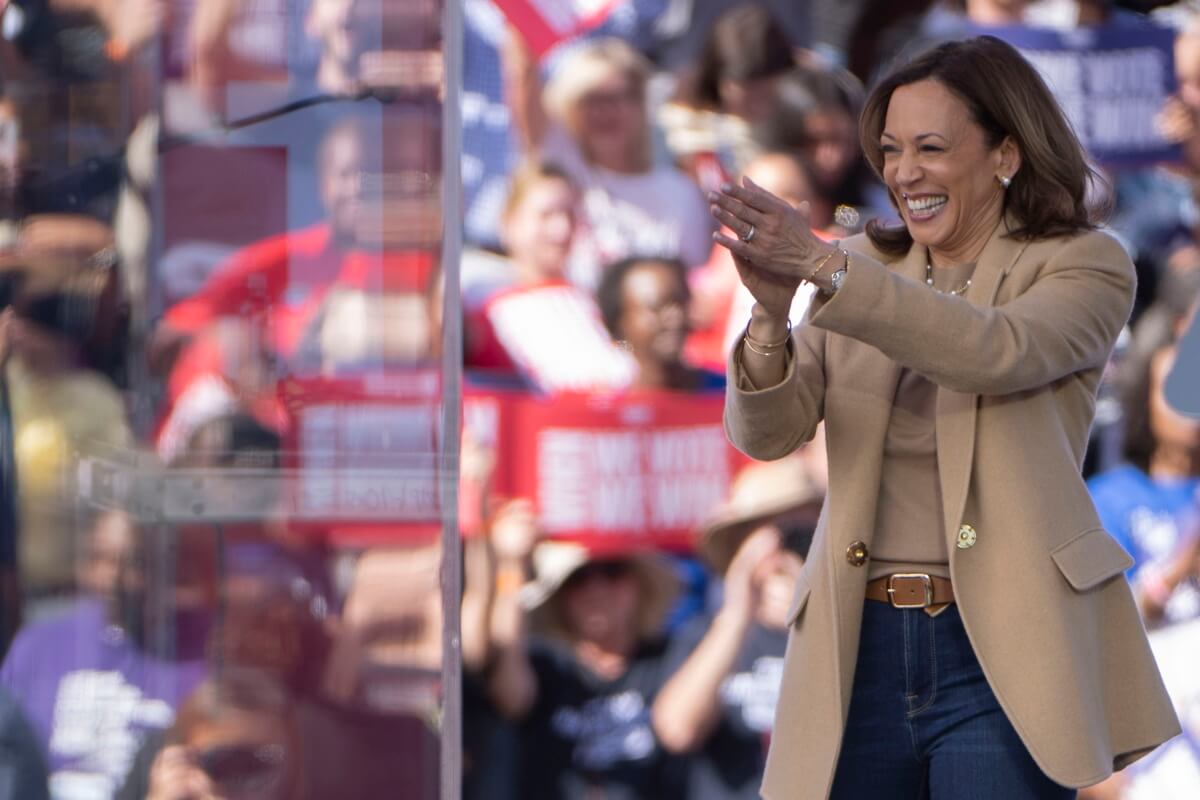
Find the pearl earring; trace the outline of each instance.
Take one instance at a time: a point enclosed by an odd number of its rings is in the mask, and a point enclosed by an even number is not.
[[[1006,189],[1010,187],[1012,181],[1011,178],[1004,176],[997,176],[997,178],[1002,187]]]

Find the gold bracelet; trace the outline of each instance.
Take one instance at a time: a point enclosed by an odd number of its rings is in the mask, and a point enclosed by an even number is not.
[[[755,347],[767,350],[776,350],[781,349],[787,345],[791,338],[792,326],[789,318],[787,322],[787,332],[784,338],[778,342],[772,343],[767,343],[759,341],[752,337],[749,331],[750,326],[753,320],[751,319],[747,324],[743,338]],[[760,352],[759,350],[751,348],[755,352]]]
[[[844,251],[840,249],[840,240],[835,240],[833,243],[833,250],[826,254],[818,263],[806,279],[810,282],[812,281],[833,255]]]
[[[755,348],[747,336],[743,341],[745,347],[751,351],[761,356],[768,357],[784,352],[782,348],[777,350],[764,352]]]

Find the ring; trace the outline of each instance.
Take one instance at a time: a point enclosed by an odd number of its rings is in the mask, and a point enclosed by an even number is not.
[[[752,223],[749,229],[744,235],[738,237],[745,243],[749,244],[754,237],[756,233],[756,228]]]

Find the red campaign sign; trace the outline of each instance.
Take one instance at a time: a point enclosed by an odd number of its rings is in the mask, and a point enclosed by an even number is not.
[[[506,460],[513,495],[534,497],[542,530],[549,536],[582,541],[596,548],[649,544],[675,550],[692,550],[696,530],[726,498],[732,474],[745,461],[727,441],[722,424],[723,393],[691,395],[668,392],[633,392],[614,395],[562,395],[551,398],[529,397],[510,403],[504,434],[510,444]]]
[[[534,57],[540,58],[557,44],[599,26],[622,0],[495,0],[496,4],[519,32]]]
[[[437,369],[418,369],[340,378],[293,378],[281,383],[281,398],[290,419],[285,439],[288,518],[297,527],[324,534],[342,544],[375,544],[386,542],[425,540],[440,534],[442,514],[439,482],[442,468],[439,447],[442,412],[441,380]]]

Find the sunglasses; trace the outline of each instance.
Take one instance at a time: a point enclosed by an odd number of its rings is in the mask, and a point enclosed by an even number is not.
[[[627,560],[615,559],[608,559],[589,562],[574,572],[563,585],[567,589],[582,585],[595,579],[600,579],[609,583],[623,580],[632,574],[633,567]]]

